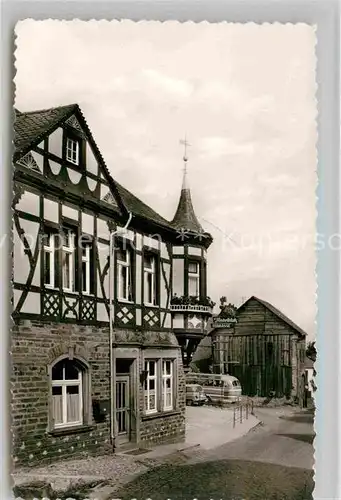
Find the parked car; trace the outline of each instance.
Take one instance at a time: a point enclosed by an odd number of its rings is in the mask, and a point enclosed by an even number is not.
[[[186,405],[190,406],[193,405],[202,405],[206,403],[207,402],[207,398],[205,394],[201,385],[195,384],[186,384]]]
[[[237,378],[233,376],[225,374],[214,374],[190,373],[186,377],[186,382],[200,384],[209,402],[214,403],[226,404],[229,403],[239,402],[241,398],[242,392],[241,384]]]

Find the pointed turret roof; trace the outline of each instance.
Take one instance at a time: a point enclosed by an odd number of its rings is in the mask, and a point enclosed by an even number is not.
[[[172,223],[172,225],[175,229],[189,231],[197,233],[205,233],[197,218],[195,214],[192,202],[190,190],[188,181],[187,166],[187,160],[186,151],[185,149],[184,162],[184,170],[182,186],[179,203],[174,217]],[[187,144],[185,140],[185,145]]]

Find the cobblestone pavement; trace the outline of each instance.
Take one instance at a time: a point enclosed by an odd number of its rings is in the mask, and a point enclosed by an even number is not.
[[[290,408],[277,408],[265,409],[261,408],[255,411],[258,418],[262,420],[263,424],[250,431],[246,436],[211,450],[193,449],[167,457],[167,462],[141,475],[133,481],[118,490],[115,497],[124,500],[136,499],[141,500],[191,499],[204,500],[213,499],[246,500],[308,500],[312,499],[313,483],[313,416],[312,412],[300,411]]]

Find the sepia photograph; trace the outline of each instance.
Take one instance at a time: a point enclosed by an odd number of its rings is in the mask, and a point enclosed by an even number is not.
[[[15,499],[183,500],[310,500],[314,496],[314,423],[316,380],[316,251],[336,243],[316,234],[317,172],[316,26],[307,24],[147,21],[68,21],[24,19],[15,26],[14,126],[12,216],[12,284],[11,377],[12,480]]]

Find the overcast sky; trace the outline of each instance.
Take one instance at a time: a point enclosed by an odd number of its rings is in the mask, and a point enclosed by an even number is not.
[[[315,299],[315,200],[316,178],[315,29],[306,25],[202,24],[169,22],[86,22],[21,21],[16,27],[16,106],[22,111],[76,103],[80,105],[113,177],[166,218],[172,219],[177,205],[181,187],[183,150],[179,142],[186,134],[190,143],[188,169],[193,202],[199,221],[215,237],[209,253],[208,287],[210,296],[217,302],[222,295],[235,304],[252,295],[268,300],[314,337]]]

